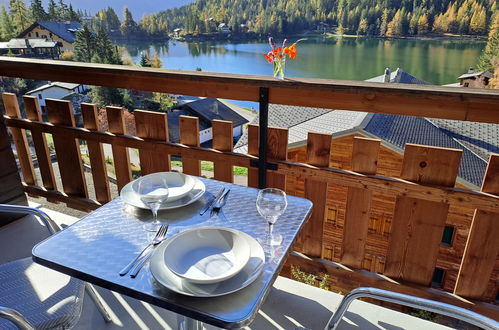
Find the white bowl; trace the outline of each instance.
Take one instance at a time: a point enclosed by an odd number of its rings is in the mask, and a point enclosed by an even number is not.
[[[166,266],[176,275],[192,283],[206,284],[219,282],[230,278],[238,273],[248,262],[250,255],[250,246],[246,238],[238,231],[229,228],[211,227],[203,227],[185,231],[173,237],[166,246],[164,252]]]
[[[147,177],[151,177],[161,179],[166,179],[168,187],[168,197],[167,202],[175,201],[183,197],[189,193],[193,188],[196,182],[196,180],[191,176],[176,172],[156,172],[139,178],[133,182],[132,187],[133,191],[138,194],[138,185],[141,179]]]

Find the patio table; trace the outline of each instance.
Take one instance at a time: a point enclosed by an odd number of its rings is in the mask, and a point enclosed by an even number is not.
[[[119,271],[147,245],[150,238],[142,226],[144,219],[151,218],[150,211],[137,209],[125,204],[119,197],[90,213],[79,221],[37,245],[32,252],[34,261],[47,267],[102,287],[166,309],[193,319],[223,328],[239,328],[249,324],[255,316],[270,290],[298,234],[311,213],[312,203],[306,199],[288,195],[288,208],[274,226],[274,233],[282,235],[283,240],[281,245],[277,247],[264,246],[266,261],[261,274],[252,284],[241,290],[224,296],[205,298],[184,296],[165,288],[154,279],[147,264],[135,279],[128,276],[119,276]],[[266,236],[268,224],[258,213],[255,205],[258,189],[251,188],[199,177],[206,184],[206,193],[201,199],[190,205],[177,209],[160,211],[159,219],[170,224],[167,236],[171,236],[180,231],[196,227],[217,226],[233,228],[244,232],[257,239]],[[200,217],[199,211],[205,204],[207,200],[224,186],[231,189],[227,202],[223,209],[223,215],[211,220],[209,211]]]

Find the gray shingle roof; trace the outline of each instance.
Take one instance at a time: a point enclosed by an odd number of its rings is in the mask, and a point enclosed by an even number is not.
[[[232,121],[234,127],[242,125],[249,121],[225,104],[214,98],[206,98],[202,99],[183,104],[174,109],[168,113],[168,119],[169,137],[171,142],[177,142],[180,140],[179,123],[179,116],[183,115],[190,116],[194,116],[199,118],[200,131],[211,127],[211,121],[214,119]]]
[[[285,105],[269,104],[269,112],[268,125],[273,127],[288,128],[295,126],[327,113],[335,111],[333,110],[318,108],[301,107]],[[246,153],[248,140],[247,131],[245,131],[237,143],[234,148],[236,152]],[[255,124],[259,124],[259,115],[250,123]]]
[[[75,21],[66,22],[56,21],[38,21],[33,24],[25,30],[19,34],[19,37],[25,37],[26,33],[27,33],[35,27],[39,25],[49,31],[65,40],[70,43],[73,43],[75,39],[75,35],[76,31],[83,29],[82,28],[81,24]]]
[[[429,84],[431,83],[425,81],[410,74],[406,72],[399,68],[396,68],[398,69],[390,73],[390,78],[389,82],[392,83],[418,84]],[[381,76],[374,77],[366,80],[366,81],[373,82],[384,82],[385,75],[379,75]]]
[[[403,149],[406,143],[412,143],[442,147],[453,148],[463,150],[463,153],[458,175],[465,180],[477,186],[480,186],[488,162],[486,162],[457,141],[443,129],[435,125],[429,119],[418,117],[400,116],[385,114],[373,114],[371,118],[365,125],[364,130]]]
[[[494,124],[462,121],[427,118],[428,120],[435,124],[447,134],[471,150],[483,159],[487,161],[491,153],[499,153],[499,124]]]

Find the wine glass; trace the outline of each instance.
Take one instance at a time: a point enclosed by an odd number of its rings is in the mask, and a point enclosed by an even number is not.
[[[153,222],[148,222],[143,225],[144,229],[148,231],[157,231],[161,225],[161,223],[158,219],[157,214],[160,207],[162,203],[166,201],[168,197],[168,187],[166,179],[155,176],[146,176],[139,179],[137,193],[139,194],[141,201],[152,211],[153,217]]]
[[[260,215],[267,220],[268,224],[269,224],[267,238],[267,242],[271,245],[279,245],[282,241],[281,235],[273,235],[273,226],[278,219],[285,211],[287,207],[287,202],[286,193],[280,189],[274,188],[267,188],[262,190],[258,194],[256,202],[257,209]]]

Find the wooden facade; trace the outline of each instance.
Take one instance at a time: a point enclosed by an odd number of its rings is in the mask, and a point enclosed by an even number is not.
[[[372,200],[368,209],[367,235],[365,245],[365,253],[358,267],[374,273],[384,273],[389,242],[394,216],[394,211],[396,200],[396,195],[374,192],[372,196]],[[470,229],[475,210],[471,208],[464,208],[457,205],[450,205],[446,219],[445,226],[449,227],[448,232],[452,231],[449,244],[442,242],[439,247],[436,267],[443,271],[443,278],[441,284],[433,283],[433,285],[449,292],[453,292]],[[330,185],[328,189],[322,246],[322,258],[340,263],[345,258],[343,248],[345,223],[348,195],[348,188],[337,185]],[[329,159],[329,166],[347,170],[353,170],[354,139],[362,136],[358,134],[334,138],[331,143],[331,153]],[[381,145],[376,159],[377,167],[373,174],[391,177],[400,177],[404,155],[387,147]],[[484,295],[480,298],[485,301],[494,302],[499,291],[499,257],[495,263],[493,271],[489,280]],[[289,176],[286,188],[289,193],[298,196],[304,196],[303,181]],[[289,161],[304,162],[307,157],[307,146],[301,146],[289,150],[288,157]],[[464,189],[468,187],[457,184],[456,186]]]
[[[274,168],[268,170],[267,184],[310,199],[314,204],[313,213],[294,246],[308,258],[289,257],[292,263],[327,271],[339,283],[351,285],[370,285],[450,302],[499,319],[498,306],[482,303],[497,293],[497,282],[491,287],[491,277],[497,276],[497,260],[499,241],[494,236],[499,218],[499,155],[492,155],[481,192],[456,187],[455,181],[461,155],[460,150],[412,145],[401,155],[381,146],[377,140],[348,137],[333,140],[331,135],[310,133],[305,148],[288,151],[288,129],[268,128],[267,155]],[[85,83],[99,81],[101,85],[195,95],[252,100],[258,100],[260,88],[268,88],[270,102],[294,105],[337,107],[339,103],[345,109],[434,117],[499,123],[499,93],[492,91],[460,90],[423,86],[390,86],[361,82],[345,82],[311,79],[293,79],[278,81],[263,77],[178,72],[160,69],[138,69],[118,66],[19,59],[0,59],[0,68],[5,75]],[[109,186],[103,183],[95,187],[99,201],[90,199],[77,148],[80,139],[94,146],[89,149],[94,177],[105,177],[101,145],[106,143],[112,146],[118,185],[122,186],[132,179],[128,156],[129,148],[139,149],[140,159],[148,167],[169,165],[171,155],[182,157],[185,173],[199,175],[199,161],[204,160],[215,162],[215,179],[230,181],[230,166],[249,167],[248,184],[256,187],[259,172],[251,164],[258,159],[259,127],[249,125],[248,155],[233,153],[221,135],[213,149],[199,148],[199,127],[196,118],[181,117],[181,144],[165,141],[165,131],[154,135],[144,126],[151,122],[164,123],[166,115],[159,119],[156,113],[142,112],[136,124],[140,137],[127,135],[122,124],[124,108],[107,107],[109,132],[100,131],[95,122],[95,105],[85,105],[84,128],[74,127],[74,119],[66,101],[53,100],[47,104],[50,123],[20,118],[16,96],[6,93],[3,98],[8,113],[1,118],[12,131],[53,134],[56,145],[56,154],[59,166],[72,166],[72,175],[61,175],[62,187],[50,186],[50,179],[39,184],[33,175],[26,140],[21,138],[14,139],[19,158],[28,160],[21,163],[25,192],[66,203],[72,207],[87,210],[96,209],[109,198]],[[468,299],[450,296],[440,296],[429,286],[436,266],[447,270],[443,288]],[[440,242],[446,223],[457,227],[452,247],[443,247]],[[358,267],[389,276],[390,280],[374,280]],[[226,123],[215,123],[217,134],[224,135]],[[341,260],[341,265],[330,267],[322,259]],[[36,154],[45,152],[43,142],[35,146]],[[38,161],[46,169],[53,165],[41,157]],[[164,130],[167,125],[158,125],[158,129]],[[405,107],[393,107],[401,102]],[[34,63],[39,70],[32,70]]]

